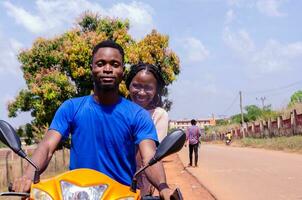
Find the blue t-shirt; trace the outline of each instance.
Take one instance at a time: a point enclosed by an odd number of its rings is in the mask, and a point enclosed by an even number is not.
[[[57,111],[49,129],[56,130],[61,134],[63,138],[68,138],[70,132],[71,134],[70,165],[70,169],[85,168],[95,169],[109,176],[115,180],[123,184],[130,185],[133,176],[136,170],[136,166],[135,155],[136,147],[142,140],[149,139],[158,141],[155,127],[149,113],[139,106],[121,96],[118,103],[110,106],[103,105],[95,101],[92,95],[78,98],[69,99],[62,104]]]

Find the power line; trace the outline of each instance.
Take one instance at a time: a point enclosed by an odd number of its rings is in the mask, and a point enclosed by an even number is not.
[[[247,94],[250,95],[259,94],[268,93],[275,92],[281,90],[287,89],[299,84],[302,84],[302,80],[298,81],[297,81],[287,85],[278,87],[279,88],[274,88],[270,89],[257,91],[249,93]]]
[[[238,95],[237,94],[231,103],[225,110],[223,113],[227,113],[234,105],[237,99],[238,99]]]
[[[290,84],[278,87],[279,88],[274,88],[270,89],[257,91],[249,93],[246,94],[246,91],[245,94],[248,95],[260,94],[267,93],[273,93],[270,95],[265,95],[268,96],[273,96],[280,93],[280,89],[281,90],[287,89],[299,84],[302,84],[302,80],[300,80],[295,82],[294,82]],[[237,100],[238,100],[239,96],[237,95],[236,95],[230,105],[224,110],[223,115],[225,115],[234,105]],[[260,97],[262,98],[258,99],[262,101],[262,106],[264,106],[264,100],[266,100],[266,97]]]
[[[284,91],[279,91],[277,92],[271,93],[268,95],[265,96],[267,97],[271,97],[278,96],[284,94]],[[289,97],[290,97],[290,96],[289,95]]]

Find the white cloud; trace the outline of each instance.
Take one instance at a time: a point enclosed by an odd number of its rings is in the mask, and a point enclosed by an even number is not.
[[[247,31],[243,30],[239,30],[238,32],[233,32],[228,28],[230,27],[226,27],[223,33],[223,39],[224,41],[227,45],[228,46],[235,51],[240,54],[245,54],[254,50],[254,46],[255,46],[253,41],[250,37]]]
[[[275,40],[270,40],[265,44],[264,48],[255,53],[252,58],[251,61],[254,66],[263,73],[268,73],[276,71],[282,71],[290,69],[291,67],[290,63],[295,59],[300,57],[301,59],[302,53],[302,42],[300,42],[288,44],[283,45],[279,42]]]
[[[23,46],[21,43],[14,39],[7,39],[3,37],[2,36],[0,32],[0,74],[7,73],[13,74],[17,76],[21,75],[20,65],[16,58],[18,52]]]
[[[10,41],[10,45],[12,49],[15,53],[18,53],[24,46],[22,43],[13,38],[8,41]]]
[[[184,55],[184,59],[189,62],[198,62],[203,61],[207,58],[208,58],[210,54],[209,50],[203,45],[201,41],[193,37],[188,37],[183,39],[182,38],[183,43]]]
[[[140,38],[151,31],[155,26],[154,25],[152,17],[153,10],[149,5],[138,2],[131,2],[133,3],[129,4],[120,3],[113,6],[108,13],[108,15],[110,14],[117,17],[126,18],[130,20],[130,26],[131,24],[130,31],[131,35],[132,35],[136,38]]]
[[[260,12],[266,15],[273,17],[281,17],[287,15],[279,10],[279,8],[284,1],[285,0],[258,0],[256,4],[256,6]]]
[[[258,74],[267,74],[273,72],[284,71],[289,69],[292,67],[291,64],[296,59],[301,59],[302,53],[302,42],[291,43],[287,44],[281,44],[280,42],[271,39],[267,41],[263,47],[256,48],[254,43],[249,34],[245,30],[241,30],[237,32],[233,32],[228,28],[226,28],[223,34],[223,39],[226,45],[234,52],[236,57],[246,65],[251,71],[251,75]]]
[[[233,10],[229,10],[226,14],[225,24],[229,24],[233,22],[235,18],[235,14]]]
[[[120,17],[124,19],[129,18],[131,27],[130,30],[135,37],[140,37],[149,32],[154,28],[152,16],[152,8],[146,4],[135,2],[128,4],[120,3],[113,5],[111,9],[106,9],[100,6],[99,4],[90,2],[86,0],[60,1],[56,0],[50,1],[44,0],[37,0],[35,3],[35,7],[36,13],[32,10],[28,11],[21,7],[16,6],[9,1],[3,2],[8,14],[15,19],[16,22],[34,34],[53,35],[60,33],[72,25],[77,17],[85,11],[97,12],[104,16]]]
[[[14,99],[14,97],[20,89],[26,86],[23,79],[21,70],[20,65],[16,58],[18,53],[23,46],[23,44],[18,41],[14,39],[8,39],[3,37],[0,32],[0,81],[1,79],[0,90],[1,94],[0,101],[0,119],[7,121],[14,126],[18,126],[26,122],[31,120],[30,114],[22,114],[20,117],[12,119],[13,118],[8,118],[8,114],[7,107],[8,102]]]
[[[17,23],[22,25],[30,31],[34,33],[38,33],[42,31],[43,29],[43,22],[38,16],[34,16],[25,10],[19,7],[15,6],[10,2],[6,1],[5,3],[4,1],[4,6],[5,6],[9,15],[15,19]]]
[[[102,11],[98,4],[93,4],[85,0],[63,1],[59,1],[57,0],[53,1],[39,0],[35,2],[36,9],[36,13],[34,13],[27,11],[23,8],[15,5],[8,1],[4,2],[4,5],[7,9],[8,14],[15,19],[17,23],[22,25],[29,31],[35,34],[42,34],[53,35],[60,32],[66,28],[66,24],[72,24],[76,17],[83,12],[87,10],[96,11]]]

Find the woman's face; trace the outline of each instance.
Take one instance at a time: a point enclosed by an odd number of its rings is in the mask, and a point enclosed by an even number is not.
[[[138,104],[142,107],[146,109],[150,108],[151,104],[150,104],[156,94],[157,90],[157,81],[152,73],[145,71],[147,70],[143,70],[139,72],[138,72],[132,80],[129,87],[130,96],[133,102],[137,103]]]

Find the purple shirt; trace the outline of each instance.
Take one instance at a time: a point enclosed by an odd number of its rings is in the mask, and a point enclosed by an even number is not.
[[[199,140],[200,135],[200,131],[198,126],[194,125],[189,127],[188,128],[186,134],[187,140],[189,140],[189,144],[197,144]]]

